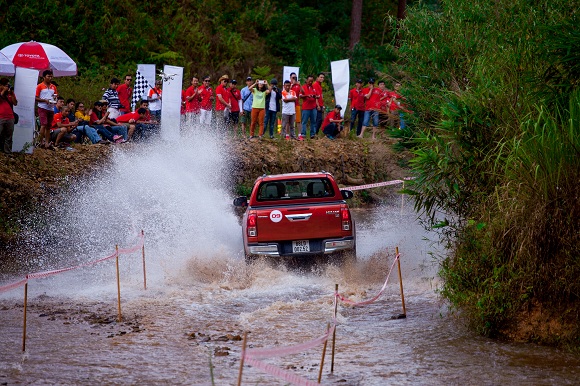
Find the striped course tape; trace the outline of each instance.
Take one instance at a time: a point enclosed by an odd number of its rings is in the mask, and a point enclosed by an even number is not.
[[[91,266],[107,260],[113,259],[114,258],[121,254],[126,254],[135,252],[141,249],[144,244],[144,236],[140,233],[138,242],[135,246],[124,249],[120,249],[111,255],[92,261],[75,266],[59,269],[39,272],[27,274],[25,278],[13,283],[0,286],[0,293],[9,291],[15,288],[22,286],[27,283],[29,279],[34,279],[45,278],[50,276],[84,267]]]
[[[415,178],[412,177],[408,177],[401,180],[394,180],[383,182],[369,184],[356,186],[346,187],[340,189],[343,190],[348,190],[352,191],[361,190],[380,187],[393,185],[402,184],[407,180],[411,180]]]

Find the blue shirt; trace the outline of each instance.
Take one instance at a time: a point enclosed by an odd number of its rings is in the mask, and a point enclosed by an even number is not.
[[[249,89],[247,85],[246,87],[245,86],[241,91],[241,95],[243,103],[242,108],[246,111],[252,111],[253,95]]]

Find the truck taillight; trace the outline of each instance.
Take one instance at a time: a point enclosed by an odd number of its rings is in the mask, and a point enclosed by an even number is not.
[[[341,207],[342,228],[343,231],[347,231],[351,230],[351,221],[349,209],[346,207]]]
[[[247,222],[247,235],[250,237],[256,237],[257,235],[257,226],[256,228],[257,222],[257,215],[254,213],[252,213],[248,215]]]

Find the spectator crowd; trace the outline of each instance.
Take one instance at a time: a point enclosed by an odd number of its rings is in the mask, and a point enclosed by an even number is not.
[[[188,88],[181,92],[181,130],[185,132],[199,128],[203,130],[216,130],[252,140],[262,138],[294,140],[316,139],[321,131],[325,137],[333,140],[342,134],[346,122],[342,114],[342,106],[337,104],[327,109],[323,94],[325,74],[308,75],[302,85],[296,73],[291,73],[280,88],[277,79],[266,80],[249,77],[245,78],[245,86],[240,89],[236,80],[224,75],[219,78],[215,90],[209,77],[192,77]],[[46,149],[69,148],[71,143],[86,143],[106,145],[145,140],[159,133],[163,100],[162,81],[157,79],[154,87],[150,87],[134,110],[131,109],[133,75],[126,75],[122,82],[114,77],[100,99],[89,105],[71,98],[66,99],[58,93],[51,70],[45,70],[36,89],[38,135],[35,146]],[[375,80],[370,78],[364,88],[362,79],[357,79],[354,87],[349,92],[350,118],[346,123],[346,127],[356,131],[357,137],[363,138],[367,129],[372,128],[371,138],[375,139],[379,128],[405,128],[402,112],[408,112],[403,103],[404,99],[399,93],[400,84],[396,83],[393,90],[387,89],[384,81],[379,81],[375,87]],[[1,78],[0,83],[0,151],[10,152],[12,147],[12,137],[17,117],[12,108],[18,103],[7,78]]]

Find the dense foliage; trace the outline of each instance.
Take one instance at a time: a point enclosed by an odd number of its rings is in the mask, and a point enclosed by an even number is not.
[[[467,315],[478,330],[489,335],[500,334],[534,307],[546,306],[545,318],[557,315],[556,323],[569,328],[554,329],[547,340],[569,339],[578,345],[580,336],[580,200],[577,189],[580,173],[580,83],[579,1],[547,0],[532,2],[525,0],[474,1],[444,0],[436,11],[419,5],[410,9],[402,31],[401,64],[406,76],[405,91],[415,110],[410,129],[403,133],[406,145],[412,147],[416,156],[412,162],[417,178],[410,192],[415,196],[417,209],[427,214],[431,225],[440,228],[451,248],[451,254],[442,261],[443,294]]]

